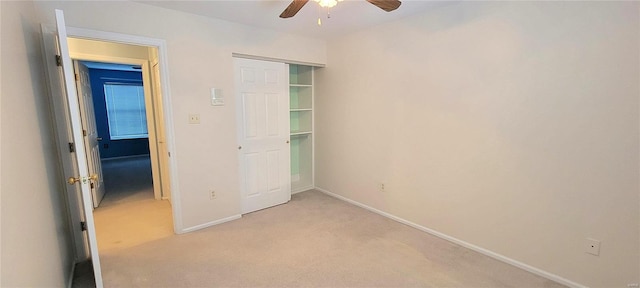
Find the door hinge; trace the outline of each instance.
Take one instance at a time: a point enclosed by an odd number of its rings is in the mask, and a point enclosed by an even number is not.
[[[56,65],[58,66],[62,66],[62,59],[60,55],[56,55]]]
[[[94,183],[90,183],[90,188],[93,189],[94,189]]]
[[[87,230],[87,226],[85,221],[81,221],[80,223],[81,227],[81,231],[85,231]]]
[[[85,136],[87,136],[87,131],[85,130],[83,130],[83,136],[87,137]]]
[[[78,81],[79,79],[79,75],[78,74],[74,74],[75,76],[75,80]]]
[[[67,144],[70,144],[68,145],[69,147],[69,151],[70,153],[74,153],[76,151],[75,147],[75,143],[72,142]]]

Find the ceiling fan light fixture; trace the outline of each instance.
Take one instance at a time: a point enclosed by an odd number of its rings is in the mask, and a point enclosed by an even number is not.
[[[295,16],[303,6],[311,0],[293,0],[280,15],[279,18],[289,18]],[[368,2],[387,12],[395,11],[401,4],[401,0],[365,0]],[[313,0],[318,3],[321,8],[326,8],[328,12],[328,10],[332,7],[336,6],[338,2],[344,1],[342,0]]]
[[[322,7],[329,8],[331,8],[337,5],[337,2],[343,1],[341,0],[313,0],[316,2]]]

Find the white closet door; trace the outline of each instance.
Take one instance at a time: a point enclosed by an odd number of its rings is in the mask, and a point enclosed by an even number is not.
[[[247,213],[288,202],[291,198],[290,169],[289,123],[288,74],[286,64],[272,62],[235,58],[236,98],[238,121],[239,154],[241,181],[242,207],[242,213]]]

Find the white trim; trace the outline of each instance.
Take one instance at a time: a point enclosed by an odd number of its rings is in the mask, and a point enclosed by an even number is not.
[[[243,216],[241,214],[237,214],[232,216],[213,221],[198,225],[183,229],[182,231],[177,234],[180,234],[187,233],[217,225],[221,224],[235,220],[239,219]]]
[[[148,62],[148,60],[133,58],[113,56],[107,56],[103,55],[82,53],[70,51],[70,57],[75,60],[83,61],[104,62],[119,64],[138,65],[142,65],[146,62]],[[145,82],[143,81],[133,80],[139,82]],[[141,73],[141,70],[136,71]],[[71,37],[74,38],[79,38],[77,37]]]
[[[557,275],[529,265],[494,252],[445,234],[412,222],[396,216],[377,209],[345,197],[328,191],[324,189],[316,187],[315,189],[327,195],[344,201],[377,214],[398,222],[430,234],[469,249],[482,254],[532,273],[570,287],[581,288],[586,288],[587,286],[577,283]]]
[[[303,65],[307,66],[320,67],[326,67],[326,64],[308,62],[291,60],[284,59],[278,58],[267,57],[254,55],[245,54],[237,53],[232,53],[232,57],[239,58],[249,59],[253,60],[257,60],[275,62],[289,64]]]
[[[291,194],[295,194],[307,191],[312,190],[315,188],[311,185],[312,186],[307,186],[299,188],[299,189],[293,190],[292,189]]]
[[[311,72],[311,102],[312,100],[311,107],[311,129],[312,133],[310,133],[308,137],[311,137],[311,183],[309,189],[314,188],[315,184],[315,176],[316,168],[315,170],[316,162],[315,156],[316,142],[316,121],[315,117],[316,105],[316,92],[315,94],[316,89],[315,72],[318,67],[312,67]]]
[[[147,46],[158,47],[159,42],[164,42],[166,47],[166,42],[162,39],[133,35],[103,31],[67,26],[67,35],[71,37],[78,38],[90,39],[114,42],[116,43],[129,44]]]
[[[67,288],[72,288],[73,284],[73,281],[76,267],[78,263],[74,261],[71,268],[70,275],[68,277]]]

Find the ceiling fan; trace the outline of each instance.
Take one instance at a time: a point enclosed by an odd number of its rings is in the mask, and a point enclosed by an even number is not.
[[[298,12],[309,0],[293,0],[287,8],[281,13],[280,18],[289,18],[295,16]],[[401,5],[401,1],[397,0],[365,0],[368,2],[378,7],[387,12],[390,12],[397,9]]]

